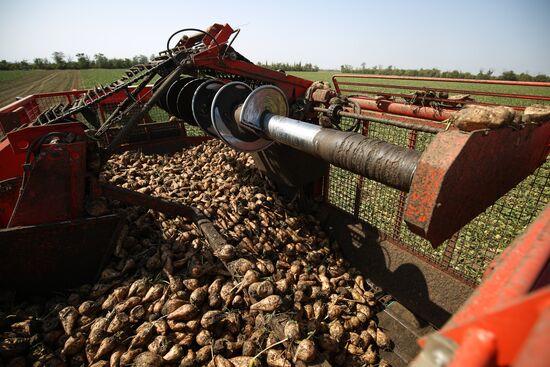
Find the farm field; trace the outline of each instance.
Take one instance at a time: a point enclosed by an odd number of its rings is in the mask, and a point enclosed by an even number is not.
[[[0,106],[6,105],[15,101],[15,97],[23,97],[30,94],[36,93],[58,91],[74,89],[81,86],[80,72],[77,70],[32,70],[24,71],[0,71]]]
[[[91,88],[99,84],[109,84],[124,75],[125,69],[88,69],[84,70],[34,70],[0,71],[0,107],[4,106],[15,101],[15,97],[23,97],[30,94],[48,92],[64,91],[74,89],[82,89]]]
[[[80,70],[81,79],[82,81],[81,88],[91,88],[99,84],[107,85],[118,79],[124,75],[125,69],[86,69],[84,70]]]
[[[93,87],[99,84],[108,84],[124,75],[125,69],[87,69],[85,70],[54,70],[0,71],[0,107],[8,104],[14,101],[16,97],[23,97],[31,93],[50,92]],[[464,83],[387,80],[373,79],[371,83],[389,84],[399,86],[449,88],[509,93],[539,95],[550,96],[550,88],[494,85],[490,86]],[[318,72],[289,72],[289,74],[311,80],[318,80],[332,83],[332,75],[337,74],[337,71],[320,71]],[[476,100],[488,103],[512,104],[525,106],[531,104],[530,101],[523,101],[519,103],[511,99],[480,96],[475,96]],[[346,86],[352,90],[410,93],[409,89],[362,87]],[[350,80],[344,77],[338,77],[339,81]]]

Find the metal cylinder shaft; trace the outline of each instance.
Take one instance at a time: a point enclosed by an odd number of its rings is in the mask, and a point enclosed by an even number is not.
[[[417,165],[421,154],[417,151],[398,146],[375,138],[369,138],[357,133],[329,129],[282,116],[266,113],[262,118],[261,127],[265,135],[273,140],[293,147],[299,150],[316,156],[336,166],[400,190],[408,192]]]

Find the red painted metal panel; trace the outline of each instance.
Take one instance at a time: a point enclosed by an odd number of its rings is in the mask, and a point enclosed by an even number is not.
[[[218,44],[226,43],[229,39],[229,38],[234,32],[233,28],[229,24],[225,24],[218,32],[218,28],[212,27],[210,28],[209,32],[215,39]],[[215,44],[211,37],[205,35],[202,41],[208,47],[215,46]]]
[[[475,314],[475,319],[467,323],[458,326],[454,328],[446,327],[441,331],[442,335],[457,342],[459,346],[454,355],[453,361],[448,367],[475,366],[509,366],[517,357],[533,328],[540,322],[548,322],[545,317],[550,306],[550,286],[525,297],[515,298],[495,310],[480,312]],[[472,354],[472,347],[479,348],[476,352]],[[538,360],[536,351],[531,357]],[[550,337],[544,337],[548,342]]]
[[[547,367],[550,361],[550,348],[548,347],[550,344],[550,307],[546,307],[544,311],[542,312],[536,325],[532,329],[527,339],[524,343],[520,352],[513,364],[514,367]]]
[[[11,132],[7,136],[0,144],[0,180],[5,191],[2,195],[2,201],[0,205],[0,228],[6,227],[13,214],[12,226],[42,223],[70,218],[76,218],[82,215],[84,195],[84,181],[86,158],[86,144],[84,131],[79,123],[61,124],[26,128]],[[28,173],[28,184],[21,198],[16,215],[13,215],[16,200],[19,195],[20,180],[23,176],[23,165],[26,159],[27,151],[36,140],[50,132],[59,132],[72,133],[81,139],[71,144],[45,145],[37,159],[30,155],[30,161],[33,165],[33,169]]]
[[[496,351],[497,353],[497,342],[494,334],[486,330],[474,327],[465,332],[460,346],[453,357],[453,360],[445,367],[453,367],[474,366],[483,367],[494,366]]]
[[[11,227],[26,225],[32,225],[78,218],[83,216],[85,187],[84,186],[86,158],[86,141],[82,141],[69,144],[49,145],[44,146],[39,155],[33,162],[33,167],[28,173],[26,183],[11,217]],[[0,223],[1,227],[5,227],[5,223]]]
[[[439,133],[427,148],[420,159],[412,182],[405,215],[405,219],[411,231],[428,239],[435,247],[447,239],[538,168],[545,160],[548,153],[547,144],[550,140],[550,121],[541,125],[525,125],[522,129],[502,128],[488,131],[480,130],[469,133],[456,130]]]
[[[78,136],[85,137],[84,131],[80,123],[67,123],[44,126],[39,126],[22,129],[8,133],[5,139],[0,142],[0,181],[15,177],[21,177],[23,173],[22,166],[25,160],[27,149],[37,138],[53,131],[64,132],[70,132]]]
[[[541,277],[550,267],[550,204],[522,236],[516,239],[509,249],[497,259],[495,268],[487,277],[468,300],[439,333],[457,343],[459,347],[454,354],[452,366],[525,366],[546,366],[549,359],[550,331],[550,283],[540,283]],[[494,340],[495,348],[491,348],[490,343],[473,343],[473,348],[478,348],[472,352],[471,342],[483,335],[488,339]],[[426,342],[425,338],[418,341],[424,346]],[[487,338],[487,332],[492,335]]]

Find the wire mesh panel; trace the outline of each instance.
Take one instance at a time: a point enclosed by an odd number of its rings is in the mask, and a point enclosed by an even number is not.
[[[448,265],[464,274],[469,278],[479,281],[484,270],[493,258],[504,250],[536,217],[550,200],[550,188],[548,184],[550,173],[550,161],[548,158],[544,165],[522,182],[461,230],[458,235],[454,251]]]
[[[435,250],[428,241],[410,232],[403,218],[406,201],[406,194],[400,191],[368,179],[360,177],[342,169],[331,167],[328,182],[328,202],[337,207],[376,227],[384,238],[405,248],[446,271],[473,285],[479,283],[484,271],[492,260],[506,248],[534,219],[550,199],[550,189],[548,185],[550,174],[550,159],[544,165],[452,237]],[[430,134],[371,122],[363,128],[363,133],[370,137],[382,139],[391,143],[420,151],[424,150],[434,136]]]
[[[70,101],[69,97],[65,95],[59,95],[57,96],[53,96],[41,97],[36,99],[36,105],[39,111],[42,112],[56,105],[61,103],[68,104]]]
[[[149,115],[154,122],[165,122],[169,121],[170,116],[167,112],[159,107],[155,106],[149,111]]]
[[[348,212],[353,213],[356,200],[356,198],[358,179],[357,175],[343,169],[330,165],[330,175],[328,195],[329,202],[336,203],[338,207]]]

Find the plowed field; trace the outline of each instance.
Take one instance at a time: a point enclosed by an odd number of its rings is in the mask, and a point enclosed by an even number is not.
[[[43,92],[48,92],[68,90],[80,88],[82,84],[79,70],[31,70],[27,71],[4,71],[0,72],[0,107],[16,101],[16,97],[23,97],[32,94]]]

